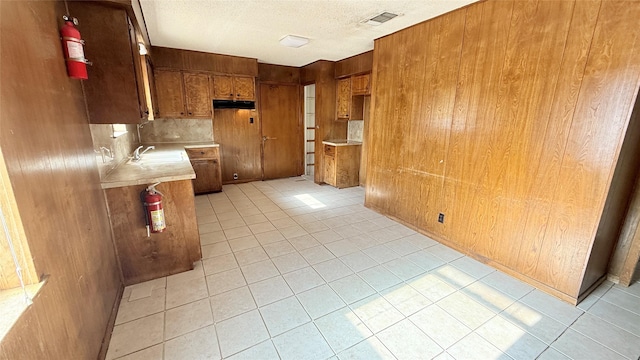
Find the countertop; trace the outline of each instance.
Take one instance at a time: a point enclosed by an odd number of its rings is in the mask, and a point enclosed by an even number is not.
[[[323,141],[323,144],[325,144],[333,146],[347,146],[362,145],[362,142],[350,140],[342,139],[330,139],[332,140],[327,140]]]
[[[104,189],[146,184],[152,184],[158,182],[163,182],[194,179],[195,173],[184,148],[218,147],[220,145],[213,142],[205,142],[203,143],[176,143],[154,144],[155,148],[143,154],[139,161],[128,160],[119,165],[107,174],[105,178],[101,180],[101,187]],[[144,149],[149,145],[145,144]]]

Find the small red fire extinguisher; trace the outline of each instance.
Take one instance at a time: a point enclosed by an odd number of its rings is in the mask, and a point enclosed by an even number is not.
[[[151,233],[156,233],[163,232],[166,228],[164,212],[162,202],[162,194],[154,188],[160,183],[151,185],[141,192],[140,196],[143,203],[146,223],[147,235],[149,237]]]
[[[74,25],[78,25],[78,20],[65,15],[63,19],[65,22],[60,31],[65,59],[68,73],[71,78],[78,79],[88,79],[87,69],[86,66],[89,62],[85,59],[83,47],[84,43],[78,30]]]

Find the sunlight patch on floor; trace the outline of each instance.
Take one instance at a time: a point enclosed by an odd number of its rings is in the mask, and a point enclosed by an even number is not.
[[[293,196],[306,205],[313,209],[323,208],[327,206],[326,205],[315,198],[311,195],[307,194],[302,194],[298,195]]]

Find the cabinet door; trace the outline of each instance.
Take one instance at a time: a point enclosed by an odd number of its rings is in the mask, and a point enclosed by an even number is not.
[[[177,71],[161,70],[156,70],[155,72],[156,94],[158,102],[158,109],[159,117],[181,117],[185,115],[184,92],[181,72]]]
[[[140,61],[139,56],[134,56],[137,52],[137,45],[132,44],[129,19],[126,10],[103,5],[97,2],[81,2],[76,1],[68,3],[69,11],[81,21],[78,28],[86,42],[84,50],[86,58],[93,62],[93,66],[87,66],[88,80],[83,82],[88,113],[90,122],[97,124],[122,123],[139,123],[141,119],[141,100],[139,96],[139,89],[136,77],[136,61]]]
[[[233,78],[231,76],[221,75],[213,75],[213,98],[219,100],[234,100]]]
[[[209,75],[200,73],[195,73],[183,72],[187,117],[196,117],[210,118],[212,110],[212,99],[210,95]]]
[[[151,62],[147,56],[142,56],[144,61],[144,65],[146,70],[146,75],[145,75],[147,83],[149,97],[148,102],[149,102],[148,106],[153,113],[154,118],[159,116],[158,107],[158,103],[156,91],[155,77],[152,75],[154,74],[153,69]]]
[[[349,78],[338,80],[337,85],[337,119],[348,119],[349,117],[351,101],[351,79]]]
[[[352,77],[352,95],[370,95],[370,74],[361,75]]]
[[[323,177],[324,182],[328,184],[333,186],[337,186],[336,173],[336,147],[330,145],[324,144],[324,150],[323,154],[324,164],[323,163],[324,171]]]
[[[195,173],[196,173],[196,177],[193,181],[194,193],[197,194],[212,192],[221,190],[221,173],[219,164],[217,159],[205,159],[201,160],[191,160],[191,163]]]
[[[237,100],[245,100],[250,101],[255,100],[255,79],[252,77],[245,77],[236,76],[234,79],[234,83],[235,95]]]
[[[144,121],[149,118],[150,112],[147,102],[145,86],[145,81],[142,66],[146,67],[146,63],[143,63],[144,59],[139,54],[137,39],[138,35],[131,21],[131,19],[127,18],[133,59],[134,71],[136,82],[138,97],[137,96],[140,112],[140,119]]]

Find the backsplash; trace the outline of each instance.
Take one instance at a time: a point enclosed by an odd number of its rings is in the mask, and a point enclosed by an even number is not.
[[[112,138],[112,125],[108,124],[90,124],[90,129],[93,141],[95,155],[101,178],[103,178],[114,168],[119,164],[128,158],[131,153],[135,150],[139,143],[136,124],[126,125],[127,133],[116,138]]]
[[[173,143],[178,142],[182,143],[191,142],[196,142],[213,141],[213,127],[211,119],[157,119],[142,126],[139,131],[141,140],[143,144],[166,143]]]
[[[364,120],[350,120],[352,121],[348,121],[348,140],[358,141],[362,142],[363,140],[363,132]]]

